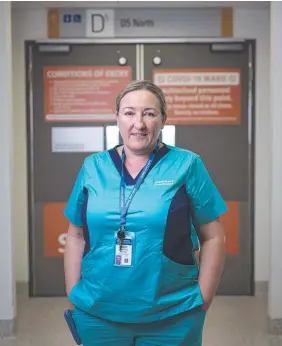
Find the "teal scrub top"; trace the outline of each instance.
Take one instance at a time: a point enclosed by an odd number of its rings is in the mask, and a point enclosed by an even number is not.
[[[199,268],[194,254],[199,248],[197,229],[199,225],[211,222],[227,211],[227,206],[209,175],[200,156],[190,151],[176,147],[164,145],[159,151],[143,182],[132,201],[126,217],[126,230],[134,235],[133,244],[132,267],[121,267],[115,265],[116,240],[115,235],[120,225],[120,203],[121,159],[115,148],[88,156],[83,163],[66,206],[64,214],[72,224],[82,227],[86,244],[81,267],[81,278],[71,290],[69,299],[79,309],[98,317],[117,322],[152,322],[187,311],[203,304],[203,300],[198,282]],[[131,192],[138,178],[133,179],[124,167],[125,187],[125,200]]]

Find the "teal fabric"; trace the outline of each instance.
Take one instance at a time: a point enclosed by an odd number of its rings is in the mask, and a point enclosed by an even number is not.
[[[166,319],[161,320],[154,323],[121,323],[113,322],[89,315],[77,309],[73,310],[73,318],[77,328],[80,337],[84,346],[171,346],[202,346],[202,333],[205,320],[206,314],[201,308],[197,308],[188,312]]]
[[[90,250],[82,260],[82,279],[72,288],[69,298],[76,307],[94,316],[116,322],[134,322],[145,323],[167,318],[195,308],[203,304],[203,299],[198,283],[198,266],[193,256],[198,247],[197,226],[212,221],[227,210],[226,204],[211,179],[200,157],[193,152],[179,148],[168,146],[169,152],[151,169],[130,205],[127,217],[127,230],[135,234],[133,267],[114,267],[115,242],[114,233],[118,230],[120,221],[119,202],[120,175],[110,156],[108,151],[91,155],[85,160],[76,181],[65,210],[65,215],[74,225],[83,226],[82,211],[85,195],[82,190],[88,190],[86,217],[90,241]],[[188,264],[178,262],[164,253],[164,241],[168,228],[168,216],[181,210],[185,210],[191,208],[191,224],[185,237],[191,241],[191,247],[187,253],[192,259]],[[174,201],[182,185],[185,189],[191,204],[183,204],[184,200]],[[173,239],[166,241],[166,249],[173,245]],[[133,186],[126,186],[126,199]],[[174,202],[174,210],[170,209]]]

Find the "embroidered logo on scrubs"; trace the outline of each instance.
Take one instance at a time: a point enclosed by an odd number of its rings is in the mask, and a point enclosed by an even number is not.
[[[155,181],[154,186],[170,186],[174,184],[174,180],[157,180],[159,181]]]

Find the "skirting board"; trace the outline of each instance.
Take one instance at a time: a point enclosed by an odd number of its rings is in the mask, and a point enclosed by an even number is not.
[[[269,317],[268,324],[268,328],[269,334],[274,335],[282,335],[282,319],[270,319]]]
[[[14,320],[0,320],[0,338],[4,338],[13,336],[14,334]]]
[[[255,282],[255,291],[254,293],[256,297],[263,297],[267,296],[268,292],[268,282],[266,281],[259,281]]]

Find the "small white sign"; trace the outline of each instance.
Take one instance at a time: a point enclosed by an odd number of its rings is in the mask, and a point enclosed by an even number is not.
[[[104,9],[88,9],[90,10],[86,10],[86,37],[114,37],[115,35],[115,14],[114,10],[108,9],[102,10]]]
[[[52,127],[52,152],[99,152],[104,150],[104,127]]]
[[[118,126],[107,126],[106,129],[106,146],[107,150],[111,149],[116,146],[120,144],[119,134],[119,130]]]
[[[162,131],[162,141],[166,144],[171,146],[175,146],[175,126],[173,125],[165,125]]]

